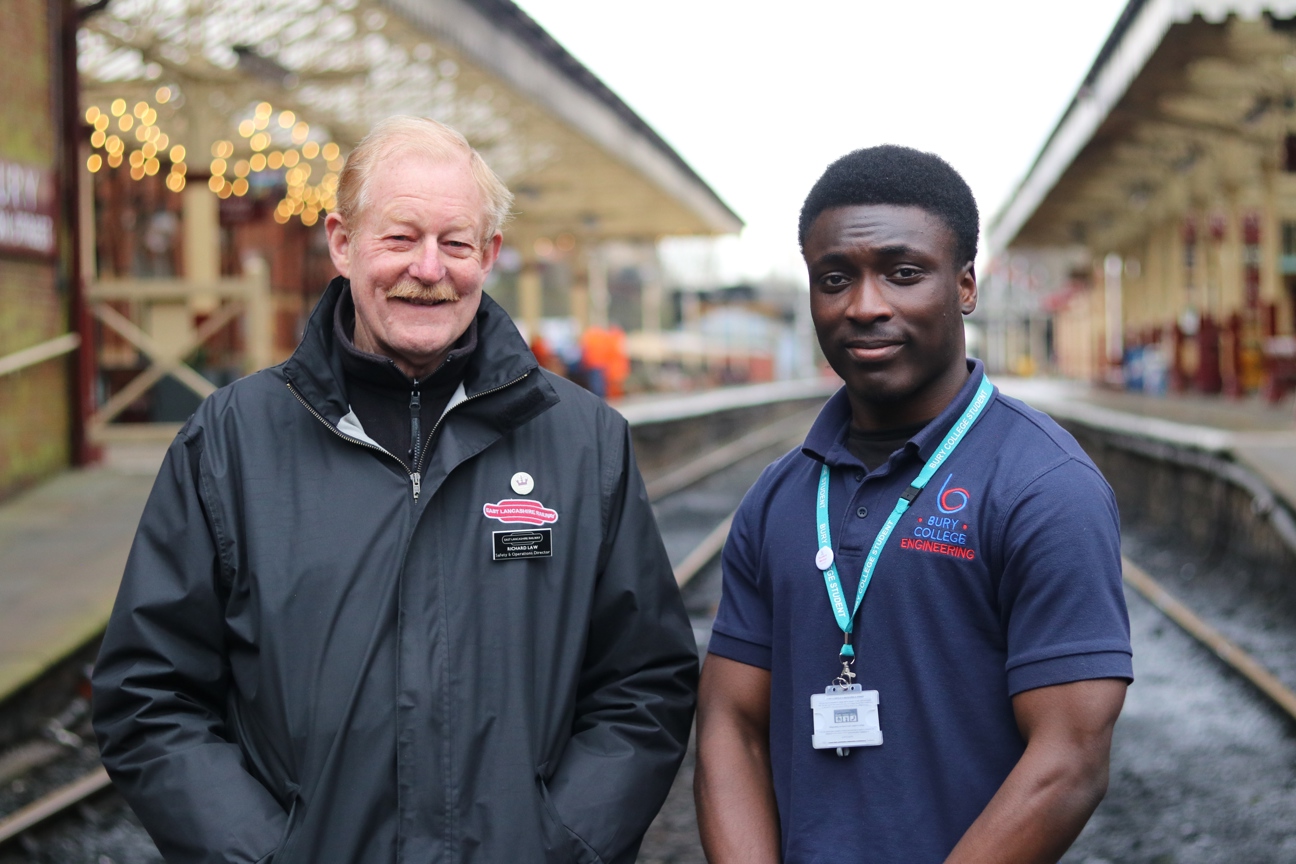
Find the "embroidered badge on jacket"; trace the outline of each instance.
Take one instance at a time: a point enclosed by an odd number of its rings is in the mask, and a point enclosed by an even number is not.
[[[522,524],[538,526],[556,522],[559,514],[554,510],[544,507],[541,502],[527,499],[504,499],[495,503],[487,503],[483,505],[483,512],[486,517],[508,524]]]

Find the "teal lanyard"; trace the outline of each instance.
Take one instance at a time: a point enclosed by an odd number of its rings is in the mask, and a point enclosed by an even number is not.
[[[854,619],[861,605],[883,548],[895,527],[912,502],[953,452],[980,415],[992,396],[994,389],[988,378],[984,376],[971,402],[916,478],[897,501],[893,510],[875,539],[863,567],[853,609],[847,607],[841,582],[835,562],[822,569],[833,613],[844,635],[844,643],[840,653],[842,658],[854,658],[854,650],[850,640]],[[832,543],[828,518],[828,506],[830,470],[826,462],[821,468],[816,507],[818,540],[820,550],[832,550]]]

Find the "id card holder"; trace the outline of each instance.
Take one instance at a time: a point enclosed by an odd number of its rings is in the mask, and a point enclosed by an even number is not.
[[[876,690],[864,691],[859,683],[847,686],[829,685],[823,694],[812,694],[811,701],[814,725],[812,739],[813,749],[847,749],[857,747],[878,746],[883,743],[879,717],[879,696]]]

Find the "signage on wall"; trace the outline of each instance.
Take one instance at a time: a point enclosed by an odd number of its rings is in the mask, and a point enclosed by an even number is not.
[[[48,170],[0,159],[0,255],[53,256],[56,251],[55,221],[56,203],[54,173]]]

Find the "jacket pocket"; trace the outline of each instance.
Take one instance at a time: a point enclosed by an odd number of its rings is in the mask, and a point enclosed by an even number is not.
[[[292,797],[292,803],[289,810],[284,830],[279,843],[270,853],[258,860],[257,864],[273,864],[277,861],[283,864],[289,860],[285,853],[286,848],[296,826],[300,803],[300,797],[298,793],[298,788],[293,784],[290,790]]]
[[[542,776],[537,775],[535,781],[542,808],[542,819],[544,826],[545,864],[603,864],[601,857],[578,836],[569,830],[562,821],[551,798],[546,784]]]

